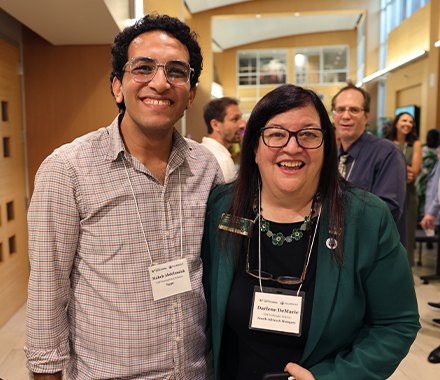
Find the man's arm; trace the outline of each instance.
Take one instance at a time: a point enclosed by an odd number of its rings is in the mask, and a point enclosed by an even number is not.
[[[438,160],[429,177],[428,180],[425,198],[425,207],[424,209],[425,215],[421,222],[421,225],[424,230],[430,229],[434,229],[434,223],[437,217],[440,210],[440,205],[438,193],[439,188],[440,172],[440,160]]]
[[[28,214],[30,272],[28,292],[25,351],[28,359],[27,366],[29,370],[41,376],[51,376],[67,367],[70,358],[69,347],[69,325],[66,309],[70,294],[70,275],[75,255],[79,231],[79,215],[76,202],[76,192],[73,183],[72,175],[62,159],[54,153],[41,166],[36,177],[35,188]]]
[[[404,155],[397,146],[393,149],[380,160],[375,167],[374,183],[371,192],[386,202],[392,214],[394,221],[397,223],[402,215],[405,206],[407,174],[407,167]]]

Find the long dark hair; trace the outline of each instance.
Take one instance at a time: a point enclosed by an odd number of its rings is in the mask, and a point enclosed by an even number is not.
[[[337,164],[337,149],[334,130],[325,107],[317,95],[313,91],[294,85],[288,84],[279,87],[265,95],[257,104],[253,110],[249,119],[242,144],[240,163],[237,179],[233,184],[231,201],[227,213],[239,217],[254,219],[253,207],[257,192],[260,175],[258,167],[255,161],[255,150],[259,145],[261,129],[266,126],[267,122],[275,116],[295,108],[305,107],[311,105],[315,108],[319,115],[322,129],[326,131],[324,135],[324,159],[320,177],[319,188],[326,205],[322,212],[322,216],[328,218],[330,228],[338,242],[337,251],[337,256],[341,264],[343,264],[342,251],[342,243],[344,227],[344,221],[342,191],[339,181],[346,182],[339,176]],[[237,260],[237,256],[241,249],[233,249]]]
[[[386,138],[387,138],[392,141],[396,140],[397,136],[397,124],[399,120],[405,114],[410,115],[413,121],[413,127],[410,133],[407,134],[405,140],[408,145],[409,146],[413,146],[414,142],[418,140],[418,136],[416,131],[415,128],[415,123],[414,118],[410,113],[406,112],[402,112],[397,115],[394,120],[386,136]]]

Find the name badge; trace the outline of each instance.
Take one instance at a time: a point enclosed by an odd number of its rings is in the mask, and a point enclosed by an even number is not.
[[[303,310],[303,306],[305,297],[305,293],[292,290],[264,287],[262,293],[259,286],[255,286],[254,291],[253,304],[250,319],[249,329],[254,329],[296,336],[301,337]]]
[[[152,287],[153,297],[155,301],[192,290],[188,267],[187,258],[182,259],[152,266],[147,269],[149,269],[150,279]]]

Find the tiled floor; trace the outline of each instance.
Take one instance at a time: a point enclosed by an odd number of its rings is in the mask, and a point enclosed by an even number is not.
[[[396,371],[389,379],[394,380],[440,380],[440,364],[432,364],[427,361],[427,357],[432,350],[440,345],[440,329],[431,323],[432,318],[440,318],[440,313],[431,310],[426,307],[428,301],[440,302],[440,281],[432,281],[426,285],[419,279],[419,275],[433,274],[436,263],[437,253],[436,245],[432,251],[424,248],[422,257],[423,267],[413,267],[414,276],[422,327],[408,355],[402,362]],[[25,366],[25,355],[23,351],[24,341],[25,315],[25,305],[0,329],[0,378],[7,380],[29,380],[28,372]]]

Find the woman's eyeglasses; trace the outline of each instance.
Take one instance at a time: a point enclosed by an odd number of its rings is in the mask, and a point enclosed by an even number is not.
[[[291,137],[294,136],[299,146],[304,149],[318,149],[322,144],[325,132],[325,130],[317,128],[306,128],[295,131],[290,131],[282,127],[263,127],[261,131],[262,138],[265,145],[272,148],[281,148],[285,146],[289,143]]]

